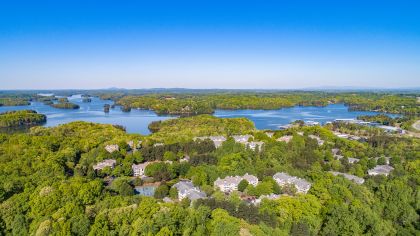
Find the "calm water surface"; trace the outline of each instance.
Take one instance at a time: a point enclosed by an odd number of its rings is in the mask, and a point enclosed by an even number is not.
[[[103,112],[103,108],[104,104],[111,104],[114,102],[93,97],[91,103],[83,103],[80,95],[69,97],[69,101],[79,105],[80,109],[73,110],[59,109],[38,102],[34,102],[28,106],[22,106],[0,107],[0,112],[15,110],[31,109],[43,114],[47,115],[47,123],[44,125],[48,127],[80,120],[85,121],[98,123],[115,124],[121,125],[125,127],[128,133],[134,133],[149,134],[148,126],[152,121],[164,120],[174,118],[173,116],[158,116],[152,111],[132,109],[131,112],[122,112],[119,107],[110,110],[108,114]],[[286,108],[275,110],[216,110],[214,115],[217,117],[229,118],[236,117],[245,117],[253,121],[258,129],[277,129],[279,126],[288,124],[296,120],[315,121],[322,123],[336,119],[345,118],[355,118],[360,115],[374,115],[378,112],[348,111],[347,107],[342,104],[335,104],[324,107],[298,107]]]
[[[74,121],[84,121],[107,124],[116,124],[124,126],[128,133],[134,133],[149,134],[148,126],[152,121],[164,120],[175,117],[171,116],[158,116],[152,111],[132,109],[131,112],[122,112],[119,107],[111,108],[109,113],[104,113],[103,108],[104,104],[113,104],[113,102],[108,100],[102,100],[92,96],[92,102],[88,103],[83,103],[80,95],[69,97],[69,101],[79,105],[81,109],[57,109],[39,102],[34,102],[28,106],[20,106],[0,107],[0,112],[15,110],[20,110],[31,109],[43,114],[47,115],[47,121],[45,126],[49,127],[67,123]]]
[[[284,108],[276,110],[216,110],[214,115],[222,118],[245,117],[253,121],[257,129],[277,129],[279,126],[288,124],[296,120],[315,121],[324,124],[325,122],[332,121],[336,119],[352,119],[362,115],[370,115],[383,114],[383,113],[364,111],[349,111],[347,107],[343,104],[334,104],[324,107],[312,107],[314,106],[305,107],[297,106],[288,108]],[[394,117],[399,116],[392,114],[385,114]]]

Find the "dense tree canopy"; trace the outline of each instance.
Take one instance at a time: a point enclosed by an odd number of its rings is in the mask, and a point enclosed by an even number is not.
[[[124,107],[128,107],[153,110],[159,114],[197,115],[198,114],[209,114],[213,113],[215,109],[276,109],[298,105],[307,106],[325,106],[331,103],[344,103],[349,106],[351,110],[371,110],[383,112],[408,114],[419,116],[420,110],[416,100],[416,95],[405,94],[407,95],[380,93],[340,93],[308,92],[271,92],[273,93],[231,92],[233,93],[187,94],[183,93],[165,94],[129,95],[119,94],[114,96],[111,94],[101,94],[102,97],[115,99],[117,103]]]
[[[38,114],[36,111],[30,110],[22,110],[20,111],[12,111],[8,112],[0,113],[0,126],[1,128],[6,127],[12,127],[25,126],[41,124],[45,122],[46,122],[46,116],[42,114]]]
[[[255,130],[251,122],[245,119],[221,119],[208,116],[197,116],[166,121],[155,125],[155,133],[149,136],[132,135],[117,127],[83,122],[75,122],[51,128],[33,127],[28,133],[0,134],[0,234],[11,235],[177,235],[399,235],[415,235],[419,233],[419,222],[420,140],[415,138],[394,136],[369,130],[367,142],[360,142],[336,137],[332,132],[334,126],[297,127],[275,132],[272,139],[261,131]],[[258,176],[259,182],[255,187],[242,180],[239,190],[227,195],[214,188],[213,183],[217,179],[246,173]],[[210,197],[190,203],[186,200],[178,201],[178,195],[172,186],[181,179],[189,179]],[[273,174],[281,171],[308,180],[313,185],[307,194],[298,193],[292,186],[280,186],[273,179]],[[389,176],[369,176],[367,171],[383,159],[376,161],[375,157],[392,157],[391,164],[395,169]],[[248,133],[265,143],[261,150],[252,150],[228,137],[238,133]],[[153,198],[136,195],[133,187],[140,185],[148,186],[151,182],[158,185]],[[225,135],[229,139],[216,149],[210,140],[192,140],[196,135]],[[153,160],[145,169],[147,177],[143,180],[133,177],[131,165]],[[364,177],[365,183],[360,185],[342,177],[329,174],[333,170]],[[255,198],[270,194],[282,194],[278,199],[263,199],[259,205],[250,204],[241,197]],[[117,164],[112,168],[108,167],[94,171],[92,166],[106,159],[114,159]],[[344,159],[336,160],[331,154],[331,148],[338,148]],[[290,142],[277,142],[277,138],[286,135],[292,135]],[[326,142],[322,145],[308,135],[317,135]],[[118,144],[118,150],[108,152],[105,146]],[[359,162],[349,163],[348,158],[357,158]],[[172,198],[172,202],[165,202],[161,199]],[[155,145],[158,140],[164,145]],[[138,148],[130,145],[139,143]]]

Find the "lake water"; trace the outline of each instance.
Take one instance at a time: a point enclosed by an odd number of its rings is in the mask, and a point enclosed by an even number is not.
[[[148,126],[152,121],[164,120],[174,118],[173,116],[158,116],[152,111],[133,109],[129,112],[122,112],[119,107],[111,108],[109,113],[104,113],[103,108],[104,104],[111,104],[114,102],[107,100],[102,100],[92,96],[92,102],[88,103],[83,103],[80,95],[76,95],[69,98],[69,101],[79,105],[80,109],[70,110],[72,109],[58,109],[38,102],[34,102],[28,106],[8,106],[0,107],[0,112],[15,110],[31,109],[43,114],[47,115],[47,121],[45,125],[48,127],[80,120],[84,121],[109,124],[116,124],[124,126],[128,133],[132,133],[149,134]],[[285,125],[296,120],[315,121],[323,123],[337,119],[351,118],[355,118],[360,115],[374,115],[378,112],[352,111],[348,111],[347,107],[342,104],[334,104],[323,107],[302,107],[298,106],[294,107],[275,110],[216,110],[214,116],[224,118],[245,117],[253,121],[258,129],[278,129],[278,126]]]
[[[92,102],[88,103],[83,103],[80,95],[78,96],[73,96],[68,98],[70,102],[80,105],[80,109],[57,109],[39,102],[33,102],[28,106],[9,106],[0,107],[0,112],[15,110],[19,110],[32,109],[47,116],[47,121],[45,126],[49,127],[67,123],[78,120],[106,124],[116,124],[124,126],[128,133],[134,133],[149,134],[148,126],[152,121],[165,120],[174,117],[168,116],[158,116],[153,111],[133,109],[129,112],[122,112],[119,107],[111,108],[109,113],[105,113],[103,106],[106,104],[113,104],[113,102],[108,100],[102,100],[96,97],[92,97]]]

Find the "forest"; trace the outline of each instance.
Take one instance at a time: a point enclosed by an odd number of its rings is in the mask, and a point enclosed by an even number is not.
[[[30,103],[28,99],[15,97],[0,97],[0,106],[14,106],[29,105]]]
[[[417,95],[397,94],[369,93],[336,93],[314,92],[289,92],[267,93],[243,93],[185,94],[156,94],[134,95],[122,95],[119,93],[114,96],[111,94],[101,94],[101,97],[115,100],[117,104],[126,107],[154,110],[157,114],[193,115],[202,114],[212,114],[215,109],[278,109],[297,105],[304,106],[325,106],[329,104],[342,103],[348,105],[350,110],[378,111],[382,112],[403,114],[417,117],[420,113],[420,108],[417,103],[416,98]]]
[[[255,129],[251,121],[244,119],[222,119],[204,115],[169,120],[150,124],[153,134],[146,136],[127,134],[121,127],[83,122],[75,122],[50,128],[33,126],[28,133],[0,134],[0,230],[3,235],[348,235],[417,235],[420,231],[419,219],[420,139],[396,136],[375,130],[365,130],[368,141],[355,141],[337,137],[333,132],[352,129],[332,124],[324,126],[297,126],[286,130],[274,131],[269,135],[264,131]],[[255,187],[242,180],[236,192],[225,194],[213,186],[215,179],[247,173],[257,176],[259,183]],[[173,185],[182,179],[189,179],[209,197],[190,202],[187,198],[179,202]],[[273,174],[281,171],[308,180],[312,185],[307,193],[299,193],[291,186],[280,186],[273,179]],[[252,140],[264,142],[264,147],[253,150],[234,140],[231,135],[250,134]],[[379,164],[384,164],[389,156],[389,164],[395,169],[388,175],[368,175],[368,170]],[[228,139],[218,148],[208,139],[194,141],[194,137],[204,135],[224,135]],[[141,196],[135,192],[135,186],[146,186],[153,183],[158,185],[153,197]],[[132,164],[151,162],[145,169],[146,179],[133,177]],[[259,205],[253,205],[242,199],[243,195],[256,198],[268,194],[280,194],[278,199],[263,199]],[[333,176],[330,171],[352,174],[365,180],[364,184],[358,184],[340,176]],[[93,170],[94,164],[111,158],[117,162],[115,167]],[[341,160],[334,158],[331,149],[340,149]],[[283,136],[292,136],[289,142],[276,141]],[[107,152],[106,147],[117,144],[119,149]],[[315,136],[325,141],[321,146]],[[356,158],[358,162],[349,163],[351,158]]]
[[[46,116],[43,114],[39,114],[35,111],[31,110],[22,110],[20,111],[12,111],[1,113],[0,114],[0,126],[1,128],[12,127],[23,126],[38,125],[46,122]]]

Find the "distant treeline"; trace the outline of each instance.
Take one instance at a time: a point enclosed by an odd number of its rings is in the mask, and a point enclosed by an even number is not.
[[[420,107],[416,102],[416,95],[381,94],[373,93],[339,93],[305,92],[289,92],[285,93],[242,93],[198,94],[162,94],[130,95],[122,96],[116,93],[114,97],[112,94],[103,94],[101,98],[111,99],[115,100],[117,104],[127,107],[153,110],[158,114],[190,115],[205,114],[212,114],[217,109],[230,109],[234,110],[241,109],[277,109],[299,105],[302,106],[324,106],[331,104],[344,103],[352,110],[374,111],[403,114],[412,115],[420,115]]]
[[[30,103],[28,99],[22,98],[0,98],[0,106],[17,106],[26,105],[30,105]]]
[[[420,94],[416,93],[368,92],[315,92],[293,91],[269,91],[215,90],[120,90],[99,90],[97,91],[83,91],[83,97],[85,102],[89,102],[88,96],[98,96],[102,99],[111,100],[115,101],[117,105],[121,105],[123,111],[130,111],[131,108],[136,108],[152,110],[159,114],[185,115],[184,116],[203,114],[212,114],[217,109],[277,109],[299,105],[302,106],[324,106],[331,104],[343,103],[349,106],[350,110],[374,111],[418,116],[420,113],[420,107],[418,102],[416,101]],[[7,94],[7,97],[0,97],[0,105],[28,105],[30,100],[35,100],[43,102],[48,105],[52,105],[58,98],[54,96],[47,97],[36,95],[18,94]],[[77,105],[70,105],[66,99],[61,99],[63,104],[53,106],[58,108],[77,109]],[[60,94],[70,95],[77,94],[70,91],[62,91]]]

